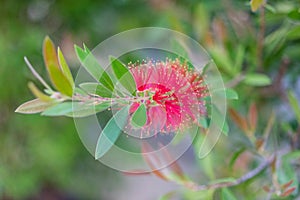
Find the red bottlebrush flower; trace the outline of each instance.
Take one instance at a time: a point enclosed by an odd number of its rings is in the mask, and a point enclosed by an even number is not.
[[[156,62],[150,61],[144,62],[140,64],[130,64],[129,67],[137,86],[137,95],[148,97],[145,102],[137,102],[133,103],[130,109],[130,114],[134,113],[141,103],[145,103],[147,110],[147,122],[145,126],[141,128],[142,131],[141,136],[143,133],[150,134],[155,134],[159,132],[165,133],[168,132],[174,132],[181,128],[183,128],[191,123],[197,122],[198,115],[204,115],[206,111],[203,100],[201,99],[207,95],[207,88],[204,83],[203,78],[199,73],[192,69],[189,69],[186,63],[182,64],[177,58],[175,61],[169,60],[164,62],[160,61]]]

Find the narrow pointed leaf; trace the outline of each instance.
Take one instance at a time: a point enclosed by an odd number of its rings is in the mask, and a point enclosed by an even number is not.
[[[52,101],[53,99],[42,92],[33,84],[35,83],[29,82],[28,85],[29,88],[35,97],[36,97],[42,101]]]
[[[133,126],[138,127],[142,127],[146,124],[147,120],[147,117],[146,108],[145,104],[140,104],[140,105],[137,110],[133,113],[132,117],[132,121],[131,122]]]
[[[51,88],[46,82],[36,71],[27,58],[28,57],[24,57],[25,62],[32,73],[40,82],[40,83],[44,85],[46,89],[52,92],[52,89]]]
[[[61,71],[62,71],[64,75],[68,80],[70,84],[72,87],[73,89],[74,85],[74,81],[72,75],[70,71],[70,69],[59,47],[58,48],[58,57]]]
[[[255,131],[257,124],[257,108],[255,104],[253,102],[250,106],[248,114],[248,118],[249,124],[251,130]]]
[[[85,47],[87,49],[85,50],[82,49],[76,45],[74,47],[78,58],[83,66],[92,77],[110,90],[113,91],[114,87],[114,85],[110,77],[100,65],[97,60],[89,50]]]
[[[126,124],[128,116],[129,106],[126,106],[116,113],[114,115],[109,121],[106,125],[99,137],[97,143],[95,153],[95,159],[97,159],[101,158],[104,154],[108,152],[114,144],[118,138],[122,131],[122,130]]]
[[[26,114],[30,114],[39,113],[54,105],[56,103],[52,102],[48,102],[42,101],[39,99],[35,99],[24,103],[18,107],[15,111],[16,112]]]
[[[64,115],[66,116],[76,118],[85,117],[90,116],[103,111],[111,107],[111,102],[103,102],[103,103],[93,106],[84,106],[80,108],[78,107],[76,108],[75,106],[75,109],[73,104],[73,112]]]
[[[67,95],[68,96],[72,96],[73,91],[73,87],[72,86],[66,77],[63,73],[60,67],[54,44],[53,43],[49,37],[48,36],[44,39],[43,48],[43,55],[45,64],[51,81],[57,90],[63,94]]]
[[[59,116],[78,117],[84,117],[92,115],[102,111],[105,110],[111,106],[111,102],[105,102],[96,105],[79,102],[63,102],[47,109],[42,113],[42,115],[49,116]]]
[[[61,93],[71,97],[73,93],[73,88],[70,83],[67,79],[63,74],[61,70],[56,67],[55,65],[51,64],[49,64],[48,67],[48,72],[50,77],[53,84],[60,93],[61,91]]]
[[[231,109],[229,109],[229,113],[232,119],[240,129],[241,129],[245,132],[247,132],[249,129],[246,119],[237,112],[235,110]]]
[[[104,86],[102,84],[98,83],[86,82],[88,83],[83,83],[79,85],[83,90],[90,94],[94,94],[98,95],[102,97],[111,97],[113,96],[112,91],[108,89]]]
[[[47,36],[46,36],[43,43],[43,51],[44,61],[47,68],[49,65],[53,65],[59,69],[59,64],[55,47],[51,39]]]
[[[236,91],[232,89],[228,88],[225,90],[226,98],[229,99],[233,99],[237,100],[238,99],[238,95]]]
[[[296,97],[295,96],[293,92],[289,91],[288,93],[288,97],[289,103],[292,109],[299,124],[300,124],[300,104]]]
[[[42,111],[41,115],[48,116],[61,116],[66,114],[72,112],[72,102],[63,102],[47,109],[43,112]]]
[[[271,84],[272,82],[270,78],[266,75],[257,73],[253,74],[248,74],[246,75],[244,80],[242,81],[246,84],[252,86],[266,86]]]
[[[132,94],[135,95],[136,89],[136,84],[134,78],[128,68],[122,63],[117,59],[113,57],[110,57],[112,68],[116,77],[124,88]]]
[[[237,199],[231,191],[227,188],[223,188],[222,191],[222,200],[237,200]]]
[[[169,179],[161,171],[157,170],[157,167],[161,164],[158,156],[154,154],[148,154],[148,152],[152,152],[154,151],[150,144],[146,143],[148,142],[144,142],[142,143],[141,152],[143,157],[146,162],[152,170],[152,173],[163,180],[164,180],[168,181]]]

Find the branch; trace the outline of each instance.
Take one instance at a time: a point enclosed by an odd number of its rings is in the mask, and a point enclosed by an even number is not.
[[[256,176],[261,172],[266,169],[269,165],[271,165],[275,158],[275,156],[274,155],[269,158],[265,160],[256,168],[246,174],[242,176],[236,180],[231,182],[226,182],[213,184],[205,185],[197,185],[191,186],[192,189],[197,191],[201,190],[216,189],[220,188],[236,186],[249,180]]]

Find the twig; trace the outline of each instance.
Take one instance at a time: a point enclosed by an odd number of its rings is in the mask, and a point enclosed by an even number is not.
[[[194,186],[193,190],[199,191],[200,190],[216,189],[220,188],[236,186],[247,181],[256,176],[270,165],[273,161],[275,157],[274,155],[269,158],[265,160],[256,168],[244,175],[234,181],[230,182],[226,182],[213,184],[207,185],[200,185]]]

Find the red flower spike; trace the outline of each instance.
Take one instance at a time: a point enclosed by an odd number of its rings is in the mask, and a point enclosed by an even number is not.
[[[175,61],[169,60],[164,62],[160,61],[156,62],[150,61],[144,62],[140,64],[129,64],[129,69],[133,76],[137,86],[137,96],[149,97],[143,102],[136,102],[131,106],[130,111],[131,114],[139,107],[140,103],[145,103],[147,110],[147,118],[148,120],[145,126],[141,128],[141,135],[145,133],[147,134],[155,132],[154,134],[160,132],[164,133],[175,132],[181,128],[197,121],[199,115],[205,115],[206,111],[203,100],[201,98],[207,96],[207,88],[204,83],[203,78],[197,71],[189,69],[186,63],[182,64],[177,58]]]

